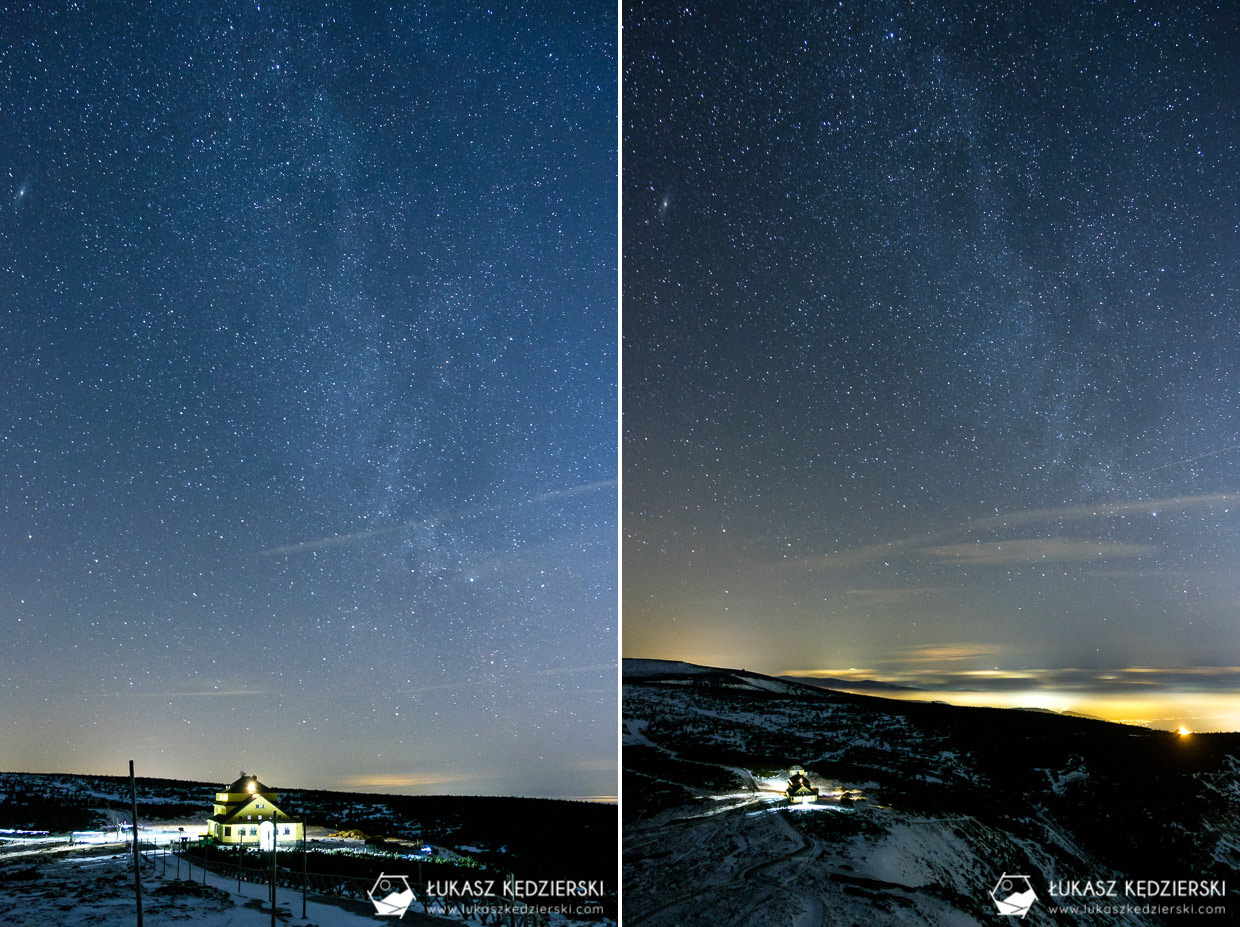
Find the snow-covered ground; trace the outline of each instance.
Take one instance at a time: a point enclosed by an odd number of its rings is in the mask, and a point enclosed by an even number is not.
[[[66,924],[83,927],[104,927],[137,923],[131,850],[112,852],[78,844],[76,848],[45,846],[17,856],[0,857],[0,924],[4,927],[45,927]],[[143,927],[260,927],[271,924],[268,886],[237,881],[208,871],[190,865],[158,850],[143,855]],[[316,927],[358,927],[376,924],[376,915],[369,903],[323,896],[307,898],[304,918],[301,892],[281,887],[277,892],[277,920],[282,924]],[[478,920],[426,915],[415,907],[407,911],[399,923],[419,927],[484,927]],[[552,913],[548,927],[570,927],[579,923]],[[602,921],[597,927],[614,927],[613,921]]]
[[[1049,732],[1028,724],[1023,736],[1055,748],[1070,737],[1081,753],[1048,754],[1029,776],[1001,754],[973,746],[992,734],[989,716],[889,713],[878,700],[851,701],[831,695],[787,698],[772,684],[770,698],[755,697],[728,684],[723,669],[700,686],[678,676],[670,687],[652,670],[625,687],[626,795],[638,796],[626,814],[624,834],[624,890],[628,919],[642,927],[719,924],[741,927],[821,927],[828,924],[868,924],[877,927],[984,927],[1002,920],[991,892],[1000,873],[1029,873],[1044,881],[1121,877],[1074,829],[1076,802],[1095,775],[1083,754],[1094,749],[1084,735],[1105,735],[1069,718]],[[1180,782],[1210,789],[1219,837],[1210,844],[1223,873],[1240,865],[1236,804],[1240,761],[1228,758],[1217,768]],[[1165,922],[1134,907],[1102,911],[1081,904],[1073,914],[1052,911],[1052,897],[1043,893],[1027,918],[1029,924],[1069,923],[1083,927],[1144,927]],[[816,804],[790,807],[781,798],[789,770],[773,766],[802,761],[821,795]]]
[[[56,924],[93,925],[123,925],[137,922],[131,858],[127,853],[81,858],[59,857],[33,861],[28,857],[10,861],[0,869],[0,923],[8,927],[45,927]],[[191,924],[206,927],[260,927],[271,922],[266,886],[243,883],[239,894],[236,883],[210,873],[203,885],[201,868],[192,870],[192,880],[176,879],[172,859],[165,874],[162,862],[146,859],[143,868],[143,927],[170,927]],[[301,919],[301,895],[289,889],[279,889],[278,917],[281,923],[316,925],[320,927],[353,927],[374,922],[373,913],[359,905],[333,904],[310,900],[307,905],[307,919]],[[460,924],[456,921],[424,918],[413,924]],[[181,873],[185,877],[189,868],[182,864]]]

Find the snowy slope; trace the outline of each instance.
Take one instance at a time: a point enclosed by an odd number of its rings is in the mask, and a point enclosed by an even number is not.
[[[818,690],[742,671],[695,667],[669,662],[627,674],[624,698],[624,878],[626,923],[645,925],[941,925],[996,924],[999,916],[989,893],[1004,873],[1029,875],[1038,897],[1022,924],[1153,925],[1192,922],[1134,909],[1051,914],[1051,881],[1145,878],[1229,878],[1240,859],[1240,736],[1201,734],[1188,741],[1171,734],[1049,714],[918,704]],[[792,764],[804,765],[823,796],[819,804],[792,810],[775,790]],[[1229,912],[1240,917],[1240,899],[1230,878]],[[1210,923],[1229,923],[1229,915],[1211,915]]]

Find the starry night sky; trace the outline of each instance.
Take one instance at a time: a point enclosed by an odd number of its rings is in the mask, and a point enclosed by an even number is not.
[[[0,17],[0,615],[0,768],[123,773],[133,757],[140,775],[229,781],[243,768],[278,786],[571,797],[615,795],[616,491],[616,11],[605,3],[465,5],[260,2],[132,7],[94,2],[10,7]]]
[[[1225,4],[798,3],[785,7],[639,2],[626,5],[624,100],[625,653],[763,670],[877,678],[930,688],[992,690],[999,702],[1081,710],[1158,724],[1240,729],[1240,284],[1239,13]]]

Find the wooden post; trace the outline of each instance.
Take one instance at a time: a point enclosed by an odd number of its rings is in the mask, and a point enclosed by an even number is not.
[[[134,770],[134,761],[130,760],[129,765],[131,792],[134,868],[137,921],[137,927],[143,927],[143,917],[139,850],[138,837],[136,791],[136,782]]]

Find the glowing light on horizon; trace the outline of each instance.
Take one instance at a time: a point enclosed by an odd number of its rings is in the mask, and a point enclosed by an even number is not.
[[[1177,732],[1183,736],[1198,733],[1240,731],[1240,691],[1210,692],[1182,689],[1134,692],[1123,687],[1114,692],[1027,687],[990,691],[973,691],[958,689],[904,689],[876,690],[863,686],[854,687],[844,684],[830,688],[859,695],[905,701],[938,702],[961,707],[980,707],[1040,710],[1080,715],[1110,722]]]

